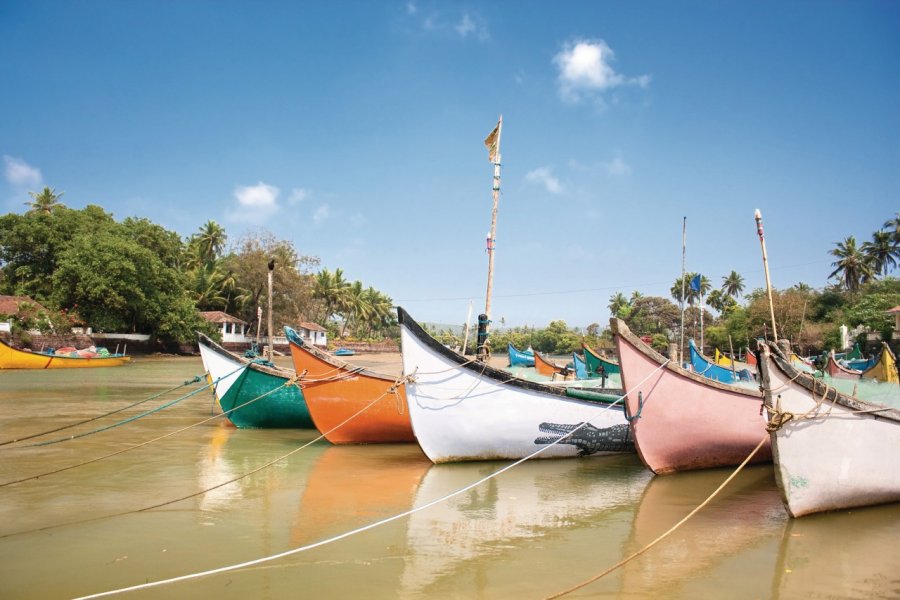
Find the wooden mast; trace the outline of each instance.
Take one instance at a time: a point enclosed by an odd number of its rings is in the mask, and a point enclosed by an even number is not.
[[[489,160],[494,166],[492,196],[493,201],[491,225],[486,241],[488,257],[488,273],[484,316],[486,317],[485,332],[486,334],[490,326],[491,300],[493,282],[494,254],[496,238],[496,225],[498,209],[500,186],[500,169],[501,165],[500,142],[502,130],[502,114],[496,126],[485,140],[485,145],[489,151]],[[487,338],[485,334],[485,342],[479,345],[477,349],[477,357],[483,361],[487,360],[489,353],[487,346]]]
[[[757,226],[757,232],[760,239],[765,276],[773,333],[773,340],[778,343],[777,328],[775,319],[771,285],[767,258],[767,254],[764,236],[761,213],[759,209],[755,209],[755,218]]]

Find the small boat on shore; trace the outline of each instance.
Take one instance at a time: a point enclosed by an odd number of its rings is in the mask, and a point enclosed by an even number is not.
[[[573,363],[575,374],[576,379],[582,380],[588,378],[587,369],[585,361],[583,357],[577,353],[573,351]]]
[[[112,354],[103,348],[98,348],[79,350],[72,348],[43,352],[37,352],[15,348],[0,339],[0,369],[48,369],[71,368],[89,368],[122,366],[131,360],[130,356],[123,354]]]
[[[727,385],[683,368],[653,350],[632,333],[623,321],[614,318],[609,322],[615,338],[622,374],[623,387],[627,390],[626,407],[637,451],[646,466],[655,473],[661,474],[707,468],[733,466],[741,463],[767,434],[765,419],[761,416],[762,398],[758,390],[737,385]],[[766,462],[771,460],[771,448],[768,440],[755,455],[751,462]]]
[[[278,367],[264,360],[253,360],[231,353],[203,334],[198,332],[200,353],[208,379],[213,385],[213,393],[229,420],[238,428],[314,428],[313,422],[294,371]]]
[[[329,442],[336,444],[411,442],[415,441],[408,411],[405,386],[398,377],[381,374],[345,363],[303,341],[295,329],[284,327],[296,373],[302,373],[300,384],[313,421]]]
[[[738,371],[730,367],[726,368],[714,362],[707,358],[697,349],[694,340],[689,340],[690,363],[694,371],[698,374],[712,380],[727,384],[731,384],[737,381],[752,381],[752,374],[747,370]]]
[[[771,438],[777,482],[786,508],[793,518],[814,513],[900,501],[900,471],[895,457],[900,456],[900,410],[841,393],[808,373],[799,370],[770,344],[761,348],[760,370],[766,408],[772,428]]]
[[[451,351],[425,332],[404,309],[398,307],[404,375],[410,378],[406,390],[412,426],[422,450],[435,463],[461,461],[519,459],[533,454],[544,446],[553,444],[535,458],[598,456],[615,453],[632,452],[634,448],[621,404],[575,397],[563,387],[546,385],[513,377],[508,373]]]
[[[534,367],[536,372],[540,375],[551,377],[568,371],[567,367],[560,366],[545,358],[540,352],[534,351]]]
[[[835,358],[835,354],[832,350],[828,355],[824,372],[832,378],[858,380],[862,374],[862,371],[852,370],[840,364]]]
[[[882,350],[873,366],[862,372],[861,377],[867,379],[872,379],[884,383],[900,384],[900,375],[898,372],[896,358],[887,342],[882,342]]]
[[[582,342],[582,347],[587,370],[589,377],[598,377],[607,376],[620,373],[620,368],[619,364],[604,357],[590,347],[586,343]]]
[[[526,367],[532,367],[535,365],[534,352],[530,347],[526,350],[518,350],[512,343],[508,343],[509,367],[515,367],[519,366]]]

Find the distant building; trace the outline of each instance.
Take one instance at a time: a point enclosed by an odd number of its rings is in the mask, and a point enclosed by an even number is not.
[[[200,314],[204,319],[220,327],[223,342],[228,343],[236,343],[243,344],[252,341],[245,334],[248,323],[236,317],[229,315],[222,311],[201,311]]]
[[[895,336],[900,335],[900,306],[897,306],[885,312],[890,315],[893,315],[895,318],[895,325],[894,330]]]
[[[297,326],[297,332],[303,340],[315,346],[326,347],[327,345],[327,332],[325,328],[317,324],[308,322],[300,322]]]
[[[39,312],[50,313],[47,309],[31,298],[27,296],[12,296],[0,295],[0,315],[6,315],[24,320],[33,317]],[[0,332],[9,333],[11,330],[11,322],[4,321],[0,323]]]

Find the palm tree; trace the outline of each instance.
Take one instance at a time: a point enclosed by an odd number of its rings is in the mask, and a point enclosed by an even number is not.
[[[618,292],[610,297],[610,301],[608,307],[611,313],[615,317],[619,317],[621,309],[628,307],[629,303],[628,299],[620,292]]]
[[[335,313],[343,312],[347,302],[347,290],[349,283],[343,278],[343,271],[339,268],[332,272],[328,268],[324,268],[315,275],[313,284],[312,297],[322,301],[324,309],[322,320],[324,322],[331,318]]]
[[[30,207],[28,213],[39,213],[50,214],[65,205],[60,203],[59,199],[65,192],[56,193],[55,189],[45,186],[41,192],[28,192],[32,199],[32,201],[24,203]]]
[[[900,212],[897,212],[893,218],[886,221],[883,226],[887,231],[891,233],[898,242],[900,242]]]
[[[897,266],[900,255],[900,240],[891,232],[882,230],[874,233],[871,241],[863,243],[860,249],[870,264],[875,275],[879,274],[886,276],[889,270]]]
[[[853,293],[857,291],[860,285],[873,277],[874,273],[870,263],[858,247],[854,236],[848,236],[844,241],[836,243],[836,248],[831,250],[830,254],[839,259],[831,264],[836,268],[828,277],[838,279],[840,284]]]
[[[703,296],[707,295],[711,288],[711,284],[708,278],[700,275],[699,290],[694,290],[691,284],[694,279],[699,274],[693,273],[686,273],[683,278],[678,278],[670,289],[670,293],[677,302],[681,302],[685,300],[692,305]],[[684,291],[684,298],[682,298],[682,288]]]
[[[734,298],[740,296],[745,288],[743,277],[733,269],[730,274],[723,278],[722,292],[728,296]]]
[[[210,220],[201,227],[199,232],[192,237],[198,246],[199,255],[204,262],[211,262],[220,256],[226,242],[227,238],[224,228],[214,221]]]

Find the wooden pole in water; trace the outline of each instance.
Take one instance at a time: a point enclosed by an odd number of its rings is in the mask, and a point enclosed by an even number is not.
[[[732,374],[734,379],[736,380],[735,367],[734,360],[735,362],[735,356],[733,348],[733,344],[731,335],[729,335],[729,347],[730,351],[731,359]]]
[[[490,315],[493,280],[494,254],[496,238],[496,225],[498,209],[500,186],[500,171],[501,163],[500,144],[502,129],[502,114],[496,126],[485,140],[485,145],[489,151],[489,159],[494,165],[492,196],[493,203],[491,225],[487,238],[488,268],[488,273],[485,308],[486,319],[484,343],[477,346],[477,356],[479,360],[486,361],[488,357],[487,338],[487,333],[490,323]]]
[[[684,355],[684,324],[685,302],[685,271],[686,249],[686,215],[683,219],[682,246],[682,262],[681,285],[681,315],[680,338],[677,361],[680,366],[682,361],[681,359]]]
[[[270,361],[272,361],[273,355],[273,338],[272,334],[273,326],[272,308],[273,286],[273,275],[275,264],[275,260],[273,257],[268,264],[268,296],[267,319],[267,347],[266,358]]]
[[[759,209],[755,209],[755,218],[757,226],[757,232],[760,239],[767,291],[768,296],[773,333],[773,340],[777,343],[778,339],[777,330],[775,319],[771,285],[768,265],[767,254],[764,236],[761,213]]]
[[[470,301],[467,314],[467,318],[465,322],[464,343],[462,349],[462,353],[464,356],[466,352],[469,333],[469,329],[471,317],[472,309],[472,301]]]

